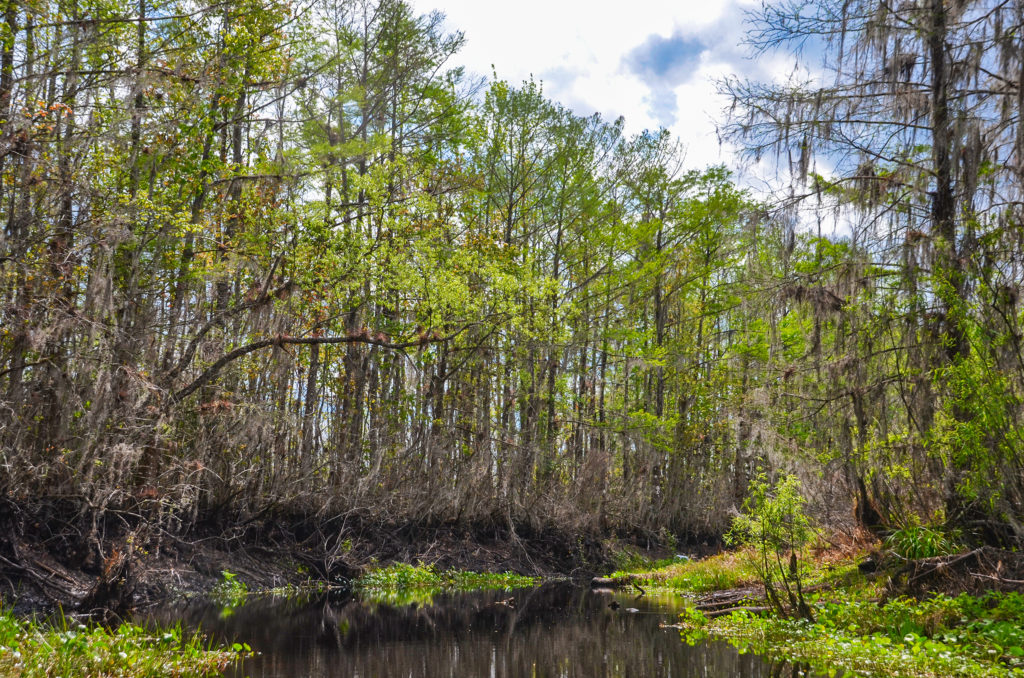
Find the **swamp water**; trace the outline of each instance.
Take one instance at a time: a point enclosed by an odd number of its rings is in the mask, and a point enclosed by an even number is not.
[[[230,678],[428,678],[469,677],[508,678],[532,677],[571,678],[629,677],[774,678],[806,675],[792,666],[741,653],[723,642],[709,642],[690,647],[681,641],[678,630],[660,626],[674,623],[682,606],[678,597],[645,596],[638,599],[627,593],[597,592],[568,583],[550,583],[539,587],[506,592],[451,593],[371,600],[348,597],[280,598],[254,595],[238,606],[227,606],[203,599],[151,611],[149,618],[164,624],[180,622],[187,628],[201,628],[213,641],[248,643],[258,654],[228,671]]]

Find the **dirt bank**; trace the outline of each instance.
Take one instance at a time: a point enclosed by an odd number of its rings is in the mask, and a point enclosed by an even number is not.
[[[53,502],[28,507],[0,500],[0,593],[5,605],[21,612],[44,612],[56,609],[119,615],[157,601],[209,591],[221,581],[225,570],[233,573],[252,590],[322,581],[343,587],[370,567],[397,562],[432,564],[438,568],[585,578],[608,568],[611,553],[607,540],[558,529],[539,530],[522,525],[513,529],[497,524],[455,525],[391,525],[350,516],[327,519],[305,516],[279,516],[252,519],[239,524],[220,524],[216,519],[201,520],[187,530],[174,530],[170,525],[126,515],[108,515],[101,521],[87,520],[68,506]]]

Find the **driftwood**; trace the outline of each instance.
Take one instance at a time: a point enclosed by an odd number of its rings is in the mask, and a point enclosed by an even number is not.
[[[887,587],[888,594],[915,594],[927,591],[941,591],[953,595],[963,592],[979,592],[994,587],[1004,590],[1024,588],[1024,555],[989,546],[983,546],[961,553],[906,561],[892,576]]]
[[[917,580],[930,575],[968,559],[974,557],[978,557],[984,550],[984,546],[962,554],[957,554],[953,556],[943,556],[932,558],[916,560],[912,562],[915,573],[908,581],[909,585]]]
[[[591,581],[591,588],[618,589],[635,585],[639,581],[643,581],[642,577],[630,574],[616,577],[594,577]]]
[[[763,601],[763,596],[752,597],[744,593],[720,600],[708,601],[702,601],[695,604],[695,609],[699,610],[706,613],[724,609],[729,609],[734,607],[743,602],[756,601]]]
[[[764,601],[763,590],[759,587],[748,587],[746,588],[715,591],[700,595],[695,602],[694,607],[709,617],[717,617],[731,612],[744,610],[759,614],[770,609],[756,604]],[[596,591],[609,591],[632,587],[641,592],[639,597],[646,594],[639,582],[646,581],[641,575],[628,574],[616,577],[594,577],[591,581],[591,588]],[[746,606],[742,603],[754,603]]]
[[[970,575],[974,577],[996,581],[1003,584],[1020,585],[1024,585],[1024,580],[1010,579],[997,576],[983,574],[981,573],[969,572]]]
[[[749,587],[738,589],[729,589],[710,592],[699,596],[698,606],[703,605],[709,606],[719,605],[746,598],[763,598],[763,591],[758,587]]]
[[[58,603],[61,599],[75,598],[75,592],[71,589],[63,586],[49,577],[42,575],[35,569],[14,562],[0,555],[0,571],[5,569],[31,580],[38,585],[38,590],[52,603]],[[61,575],[61,579],[67,579],[66,575]]]

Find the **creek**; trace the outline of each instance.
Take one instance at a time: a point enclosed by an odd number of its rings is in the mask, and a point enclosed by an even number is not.
[[[200,598],[151,610],[145,617],[161,624],[181,623],[187,628],[200,629],[215,642],[248,643],[257,654],[227,671],[230,678],[358,678],[525,677],[579,678],[652,676],[718,678],[773,678],[805,675],[798,668],[749,654],[739,654],[735,648],[720,642],[704,642],[691,647],[683,642],[677,629],[663,627],[675,622],[683,600],[677,596],[636,596],[627,592],[594,591],[566,582],[556,582],[529,589],[465,593],[395,594],[377,597],[354,597],[348,594],[292,597],[250,596],[235,606]]]

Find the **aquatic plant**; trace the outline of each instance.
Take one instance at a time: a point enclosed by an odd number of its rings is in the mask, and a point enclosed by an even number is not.
[[[1024,598],[1017,593],[1003,594],[992,593],[977,597],[965,594],[955,597],[938,595],[922,600],[900,597],[881,604],[837,593],[839,599],[817,605],[815,622],[756,616],[742,610],[710,621],[696,609],[679,617],[683,640],[690,643],[707,636],[725,639],[740,649],[798,662],[805,662],[819,670],[843,670],[858,675],[916,678],[958,676],[1024,676]]]
[[[146,628],[126,623],[112,629],[98,625],[70,624],[66,621],[54,626],[18,618],[9,612],[0,611],[0,675],[24,678],[63,677],[194,678],[216,674],[224,670],[231,662],[251,653],[249,646],[237,643],[230,647],[210,647],[201,636],[185,634],[180,627],[165,629]]]
[[[388,567],[372,570],[356,580],[355,587],[357,591],[381,590],[434,589],[438,590],[459,591],[501,589],[505,590],[533,586],[539,582],[539,578],[509,572],[501,573],[480,573],[454,570],[438,571],[431,565],[394,564]]]
[[[229,607],[236,607],[243,602],[249,593],[249,588],[243,581],[239,579],[237,574],[225,570],[221,572],[222,578],[214,588],[212,592],[213,599]]]

